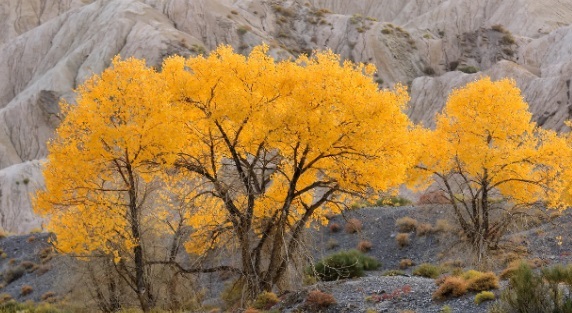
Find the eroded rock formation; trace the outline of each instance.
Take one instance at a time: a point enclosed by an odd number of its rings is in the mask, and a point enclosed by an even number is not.
[[[539,1],[527,0],[312,0],[305,1],[222,0],[10,0],[0,2],[0,137],[0,226],[12,232],[25,232],[42,224],[30,210],[30,193],[42,186],[41,165],[46,156],[46,143],[59,121],[59,100],[73,101],[73,89],[94,73],[102,72],[114,55],[144,57],[149,65],[158,66],[165,57],[173,54],[190,55],[205,53],[221,44],[230,44],[238,51],[246,53],[255,45],[266,42],[274,56],[281,58],[328,48],[348,59],[376,64],[380,70],[375,79],[384,88],[400,82],[411,86],[412,98],[409,114],[414,121],[432,125],[434,115],[442,108],[450,91],[484,74],[497,78],[508,76],[514,78],[523,91],[538,123],[560,131],[572,112],[571,88],[572,67],[572,3],[556,0]],[[472,75],[463,72],[479,71]]]

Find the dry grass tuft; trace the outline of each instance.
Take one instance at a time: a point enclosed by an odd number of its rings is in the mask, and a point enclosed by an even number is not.
[[[408,246],[410,243],[410,237],[408,233],[398,233],[396,237],[396,241],[399,247],[402,248]]]
[[[396,220],[396,224],[395,224],[399,232],[409,232],[413,231],[417,228],[418,224],[418,220],[405,216],[407,217],[403,217]]]
[[[361,221],[355,218],[353,218],[348,220],[345,226],[345,230],[346,232],[351,234],[361,232],[362,228],[363,230],[363,225]]]

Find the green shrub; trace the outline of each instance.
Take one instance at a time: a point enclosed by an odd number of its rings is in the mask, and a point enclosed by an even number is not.
[[[381,265],[377,260],[362,253],[356,250],[352,250],[348,251],[343,251],[330,255],[316,264],[314,268],[314,274],[320,279],[324,281],[329,281],[348,278],[359,277],[364,276],[364,271],[377,269]],[[312,273],[311,269],[307,270]]]
[[[502,295],[502,302],[513,311],[518,312],[552,312],[553,305],[550,300],[549,295],[549,289],[544,283],[540,274],[534,272],[528,264],[524,262],[522,262],[510,278],[509,285]]]
[[[253,307],[256,309],[267,310],[279,302],[279,299],[276,294],[275,294],[271,292],[262,292],[262,293],[258,295],[254,303],[253,302]]]
[[[493,292],[487,291],[482,291],[475,296],[474,302],[478,305],[480,305],[482,302],[495,300],[495,296]]]
[[[572,266],[555,265],[555,266],[549,268],[545,268],[541,270],[542,275],[547,282],[555,284],[564,283],[571,287],[572,283]]]
[[[439,267],[428,263],[424,263],[416,267],[413,271],[413,275],[425,277],[434,279],[438,278],[438,276],[442,274],[443,270]]]

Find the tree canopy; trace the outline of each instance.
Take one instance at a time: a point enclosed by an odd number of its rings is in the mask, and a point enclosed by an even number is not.
[[[236,53],[229,47],[223,46],[208,55],[190,58],[174,57],[166,59],[159,72],[145,66],[141,59],[115,60],[111,68],[91,79],[78,89],[77,105],[65,105],[65,119],[49,147],[50,157],[45,169],[46,190],[37,194],[36,212],[50,217],[48,228],[57,234],[57,245],[62,251],[80,253],[99,251],[115,256],[115,261],[150,259],[145,250],[145,236],[161,229],[157,224],[188,226],[193,231],[186,243],[187,251],[204,255],[215,248],[235,249],[240,261],[235,262],[225,259],[223,263],[183,270],[190,272],[228,270],[238,273],[250,299],[263,290],[269,290],[282,280],[301,248],[304,230],[314,222],[324,223],[326,214],[338,213],[356,197],[371,195],[373,191],[386,190],[403,182],[407,171],[414,161],[410,122],[403,111],[409,98],[405,88],[398,85],[393,91],[379,89],[373,78],[374,67],[342,60],[332,52],[322,52],[292,60],[278,61],[269,56],[267,46],[255,47],[247,57]],[[131,284],[147,283],[144,277],[135,279]],[[182,214],[180,208],[187,204],[193,207]],[[139,263],[142,269],[157,263]],[[143,286],[134,291],[148,290]]]
[[[552,131],[542,129],[532,122],[528,107],[514,81],[505,79],[494,82],[487,76],[452,92],[442,113],[437,116],[435,130],[419,130],[418,139],[425,153],[419,154],[418,166],[413,169],[412,181],[426,185],[435,179],[453,204],[456,217],[465,233],[478,250],[497,243],[499,238],[514,219],[528,213],[528,209],[542,202],[553,208],[562,208],[570,203],[562,195],[566,192],[565,175],[568,170],[571,152],[565,138]]]

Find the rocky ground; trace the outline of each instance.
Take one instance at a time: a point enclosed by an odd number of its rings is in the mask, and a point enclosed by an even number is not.
[[[382,276],[377,273],[370,273],[367,277],[356,279],[325,283],[321,283],[299,292],[290,294],[285,297],[285,304],[279,307],[284,307],[283,312],[313,312],[314,310],[305,308],[305,299],[309,290],[315,288],[333,295],[338,303],[323,311],[328,313],[341,312],[365,312],[369,310],[373,312],[401,312],[409,310],[416,312],[440,312],[446,305],[454,312],[479,313],[487,311],[490,304],[486,302],[478,306],[474,303],[474,293],[458,298],[451,299],[444,301],[432,301],[432,295],[436,287],[433,279],[419,277],[397,276],[390,277]],[[379,301],[375,300],[375,295],[382,295],[407,288],[411,287],[411,291],[389,299]]]
[[[456,261],[462,263],[466,269],[473,268],[470,255],[458,239],[449,207],[440,205],[425,206],[381,207],[358,209],[330,219],[329,225],[312,231],[310,244],[314,249],[314,259],[318,260],[335,252],[356,248],[360,241],[367,240],[372,243],[372,250],[366,253],[382,262],[382,266],[376,271],[366,272],[366,277],[332,282],[321,282],[281,295],[282,302],[276,307],[282,312],[316,312],[316,309],[306,309],[304,303],[308,292],[317,289],[333,295],[338,303],[321,312],[377,312],[402,312],[409,310],[416,312],[439,312],[447,305],[455,312],[487,312],[490,303],[484,303],[478,306],[474,302],[475,293],[470,293],[462,297],[443,301],[432,300],[432,295],[437,288],[433,279],[412,276],[413,266],[403,270],[403,274],[395,276],[384,276],[385,271],[399,269],[399,262],[403,259],[410,259],[416,264],[427,263],[442,264],[448,261]],[[10,297],[20,301],[53,301],[64,298],[73,287],[62,283],[62,279],[69,277],[67,259],[51,253],[48,234],[31,234],[0,239],[0,248],[3,252],[0,265],[4,285],[0,292],[0,298]],[[572,211],[562,214],[552,214],[552,218],[543,222],[530,221],[531,228],[513,233],[507,236],[504,241],[519,249],[522,258],[540,260],[543,264],[572,263],[572,229],[567,226],[572,224]],[[420,223],[431,224],[433,228],[444,227],[449,230],[436,230],[420,236],[414,231],[409,232],[410,244],[400,248],[396,241],[397,233],[396,220],[404,217],[412,217]],[[359,219],[364,224],[361,232],[350,234],[344,231],[345,222],[353,218]],[[491,258],[490,264],[498,274],[505,266],[502,257]],[[7,278],[20,268],[24,268],[21,277]],[[335,223],[342,227],[338,232],[332,232],[330,226]],[[210,279],[210,285],[221,287],[221,283]],[[206,299],[213,304],[221,304],[220,300]],[[497,290],[494,294],[500,295],[501,291]],[[31,290],[26,294],[27,285]]]
[[[58,286],[63,273],[65,272],[65,265],[60,257],[55,254],[50,244],[48,243],[49,235],[45,233],[38,233],[29,235],[15,236],[11,236],[0,239],[0,248],[2,251],[0,261],[0,266],[2,281],[0,292],[0,299],[5,300],[9,297],[21,302],[31,300],[36,302],[43,301],[53,302],[59,299],[62,295],[62,289]]]

